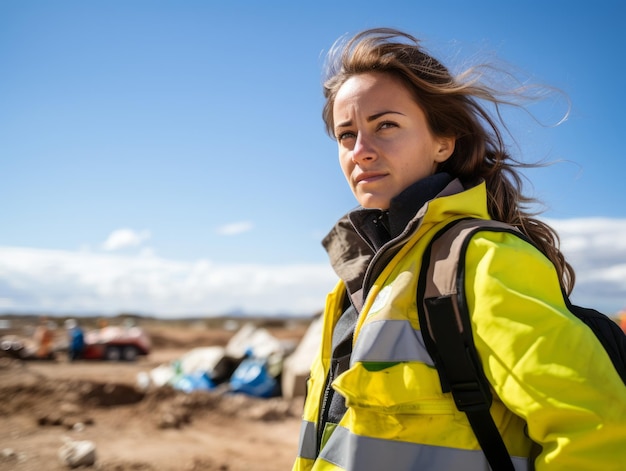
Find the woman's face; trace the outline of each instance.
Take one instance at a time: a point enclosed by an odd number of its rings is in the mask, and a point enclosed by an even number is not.
[[[436,137],[430,130],[424,113],[411,94],[401,81],[388,74],[374,72],[357,75],[350,78],[342,85],[336,96],[333,109],[334,131],[338,144],[340,166],[359,204],[366,208],[388,209],[391,199],[415,182],[434,173],[438,163],[445,161],[454,151],[454,137]]]

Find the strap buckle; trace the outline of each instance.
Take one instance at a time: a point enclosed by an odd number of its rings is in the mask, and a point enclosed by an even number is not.
[[[454,384],[451,384],[451,392],[457,407],[460,411],[467,412],[475,412],[489,409],[491,405],[491,394],[483,389],[479,382],[472,381],[470,382],[462,382]]]

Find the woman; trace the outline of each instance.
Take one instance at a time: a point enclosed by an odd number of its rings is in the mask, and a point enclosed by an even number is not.
[[[626,391],[607,355],[593,333],[571,315],[561,294],[573,288],[574,273],[557,247],[558,238],[551,228],[530,215],[524,206],[533,200],[522,195],[518,164],[507,153],[499,128],[481,103],[503,104],[494,91],[472,78],[453,77],[442,64],[422,50],[416,38],[395,30],[379,29],[359,33],[330,59],[323,115],[328,133],[337,140],[340,166],[360,206],[340,220],[323,242],[340,282],[326,300],[321,351],[312,366],[304,412],[299,451],[293,470],[481,470],[490,469],[465,415],[457,410],[449,393],[442,392],[437,372],[423,345],[415,299],[422,254],[434,234],[452,220],[468,217],[499,220],[518,228],[534,245],[508,233],[480,232],[472,238],[467,250],[465,284],[475,344],[494,396],[491,413],[517,470],[536,469],[624,469],[626,458]]]

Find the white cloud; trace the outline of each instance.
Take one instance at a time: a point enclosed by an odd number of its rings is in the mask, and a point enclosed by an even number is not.
[[[236,311],[251,314],[286,314],[309,315],[322,309],[326,293],[334,286],[335,275],[326,263],[285,265],[217,264],[207,260],[184,262],[160,258],[146,248],[133,255],[122,255],[84,251],[58,251],[12,247],[0,247],[0,310],[5,311],[34,311],[115,314],[121,312],[133,312],[161,316],[195,315],[208,316]],[[626,307],[626,220],[595,219],[547,220],[560,234],[563,251],[576,270],[577,282],[572,299],[576,303],[596,308],[608,314],[613,314]],[[149,235],[132,232],[138,240],[145,240]]]
[[[573,302],[595,308],[608,314],[612,314],[626,307],[626,220],[622,219],[596,218],[583,218],[579,219],[560,220],[552,219],[546,220],[557,232],[561,240],[561,248],[567,260],[574,267],[576,274],[576,283],[572,297]]]
[[[131,247],[135,247],[140,245],[151,237],[150,232],[146,230],[140,231],[134,231],[133,229],[124,228],[113,231],[102,245],[102,248],[107,251],[114,251]]]
[[[263,266],[250,264],[215,264],[208,260],[181,262],[140,254],[131,256],[9,247],[0,247],[0,307],[4,311],[35,311],[115,314],[121,312],[133,312],[161,316],[196,315],[216,315],[236,311],[251,314],[283,314],[310,315],[322,309],[326,293],[334,285],[335,277],[331,269],[325,264]]]
[[[247,221],[241,221],[243,222],[238,222],[224,225],[217,228],[216,232],[220,235],[230,236],[231,235],[235,235],[243,233],[248,232],[254,227],[252,223]]]

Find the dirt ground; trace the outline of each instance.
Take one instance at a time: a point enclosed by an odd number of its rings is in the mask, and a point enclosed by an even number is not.
[[[289,400],[279,396],[267,399],[205,391],[186,393],[165,387],[142,390],[137,385],[137,375],[174,360],[195,347],[226,344],[233,331],[219,328],[203,328],[196,325],[160,325],[156,323],[146,328],[153,340],[153,352],[133,362],[79,361],[70,363],[64,356],[57,356],[56,360],[20,360],[0,356],[0,470],[23,471],[53,471],[70,469],[58,457],[65,440],[94,442],[96,449],[96,463],[88,469],[111,471],[141,470],[176,471],[214,470],[233,471],[272,471],[289,470],[296,453],[302,404],[302,397]],[[298,342],[307,326],[294,327],[267,328],[276,337]]]

